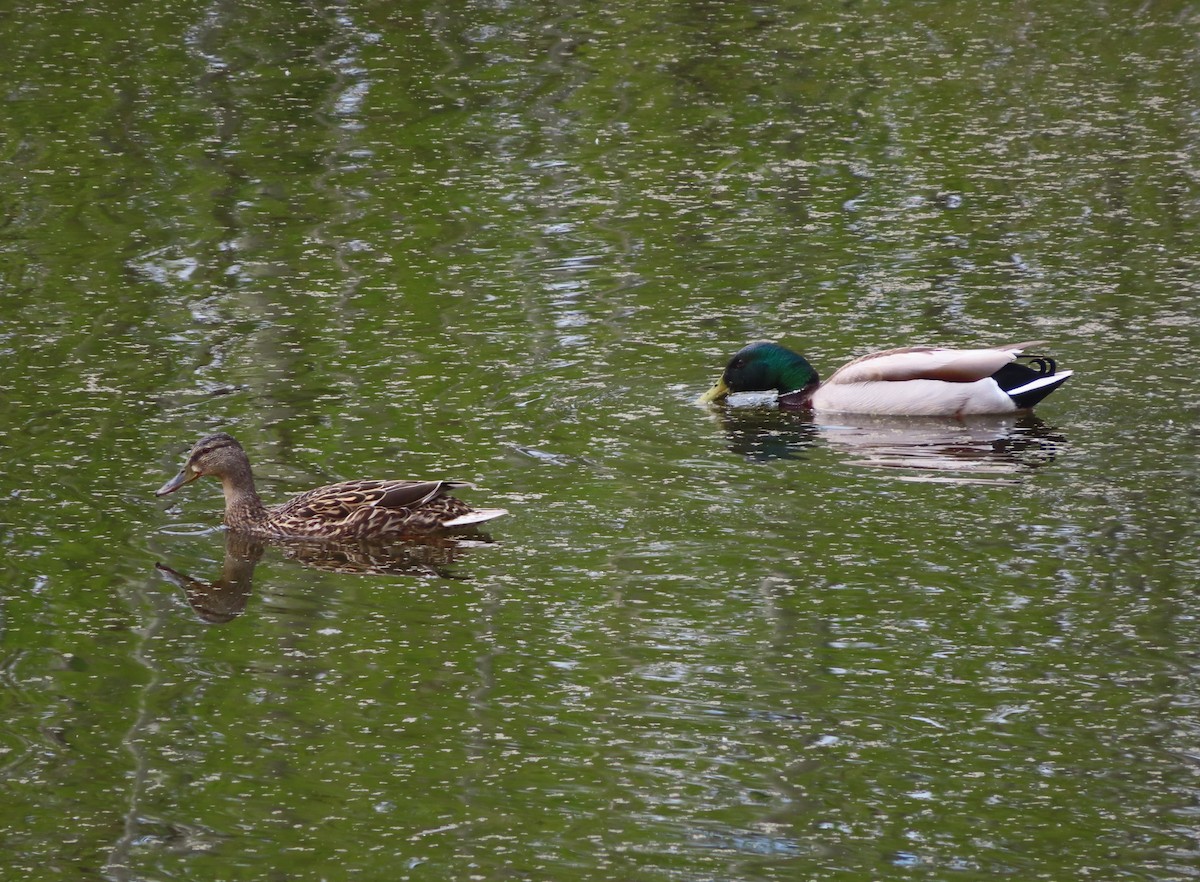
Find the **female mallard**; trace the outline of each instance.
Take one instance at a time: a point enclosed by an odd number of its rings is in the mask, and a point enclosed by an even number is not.
[[[280,539],[385,540],[461,530],[508,513],[504,509],[475,509],[448,494],[449,489],[473,486],[460,481],[356,480],[313,489],[275,507],[265,507],[257,493],[246,452],[229,434],[215,433],[196,442],[179,474],[156,491],[156,497],[165,495],[202,476],[210,475],[221,479],[226,502],[224,522],[230,529],[259,537]]]
[[[1057,372],[1055,360],[1042,356],[1023,355],[1024,349],[1045,344],[1034,342],[1019,343],[984,349],[961,350],[933,347],[908,347],[867,354],[841,367],[823,384],[806,358],[773,342],[754,342],[734,354],[717,383],[699,399],[705,403],[720,401],[733,392],[777,390],[781,407],[846,413],[925,416],[960,416],[970,414],[1001,414],[1031,408],[1071,376],[1072,371]],[[1017,363],[1018,358],[1028,361],[1029,365]]]

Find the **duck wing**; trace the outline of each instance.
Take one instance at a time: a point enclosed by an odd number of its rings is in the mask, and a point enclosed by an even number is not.
[[[989,377],[1005,365],[1013,361],[1025,349],[1044,344],[1034,341],[980,349],[955,349],[925,346],[907,347],[872,353],[854,360],[839,368],[827,381],[827,385],[875,382],[897,382],[920,379],[937,380],[960,383],[970,383]]]
[[[280,506],[275,512],[276,517],[293,518],[308,521],[322,521],[341,522],[363,508],[389,510],[412,510],[441,497],[453,488],[473,486],[468,483],[457,481],[357,480],[326,486],[309,491]]]

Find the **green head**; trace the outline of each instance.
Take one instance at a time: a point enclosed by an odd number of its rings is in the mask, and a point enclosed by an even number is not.
[[[703,404],[722,400],[731,393],[774,390],[781,395],[816,386],[819,382],[818,373],[804,357],[773,342],[761,341],[747,345],[733,356],[716,384],[699,399]]]

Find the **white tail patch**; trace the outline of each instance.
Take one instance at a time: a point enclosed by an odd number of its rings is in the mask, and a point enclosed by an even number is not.
[[[506,509],[482,509],[470,512],[444,522],[440,525],[444,528],[464,527],[488,521],[509,514]]]

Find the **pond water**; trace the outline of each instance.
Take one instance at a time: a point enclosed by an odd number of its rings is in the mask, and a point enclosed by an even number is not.
[[[1194,879],[1200,867],[1200,575],[1196,522],[1200,439],[1200,5],[1194,2],[744,3],[195,3],[170,1],[108,8],[91,2],[8,4],[4,16],[0,265],[0,540],[4,549],[0,601],[0,877],[28,879],[480,879],[579,880]],[[694,403],[735,349],[757,337],[789,342],[826,372],[864,351],[920,342],[991,345],[1034,338],[1075,377],[1028,417],[916,423],[782,414],[765,405],[711,409]],[[220,428],[243,441],[268,502],[319,484],[357,477],[455,477],[478,485],[463,498],[512,512],[476,541],[378,550],[258,546],[224,534],[214,482],[153,498],[197,437]]]

